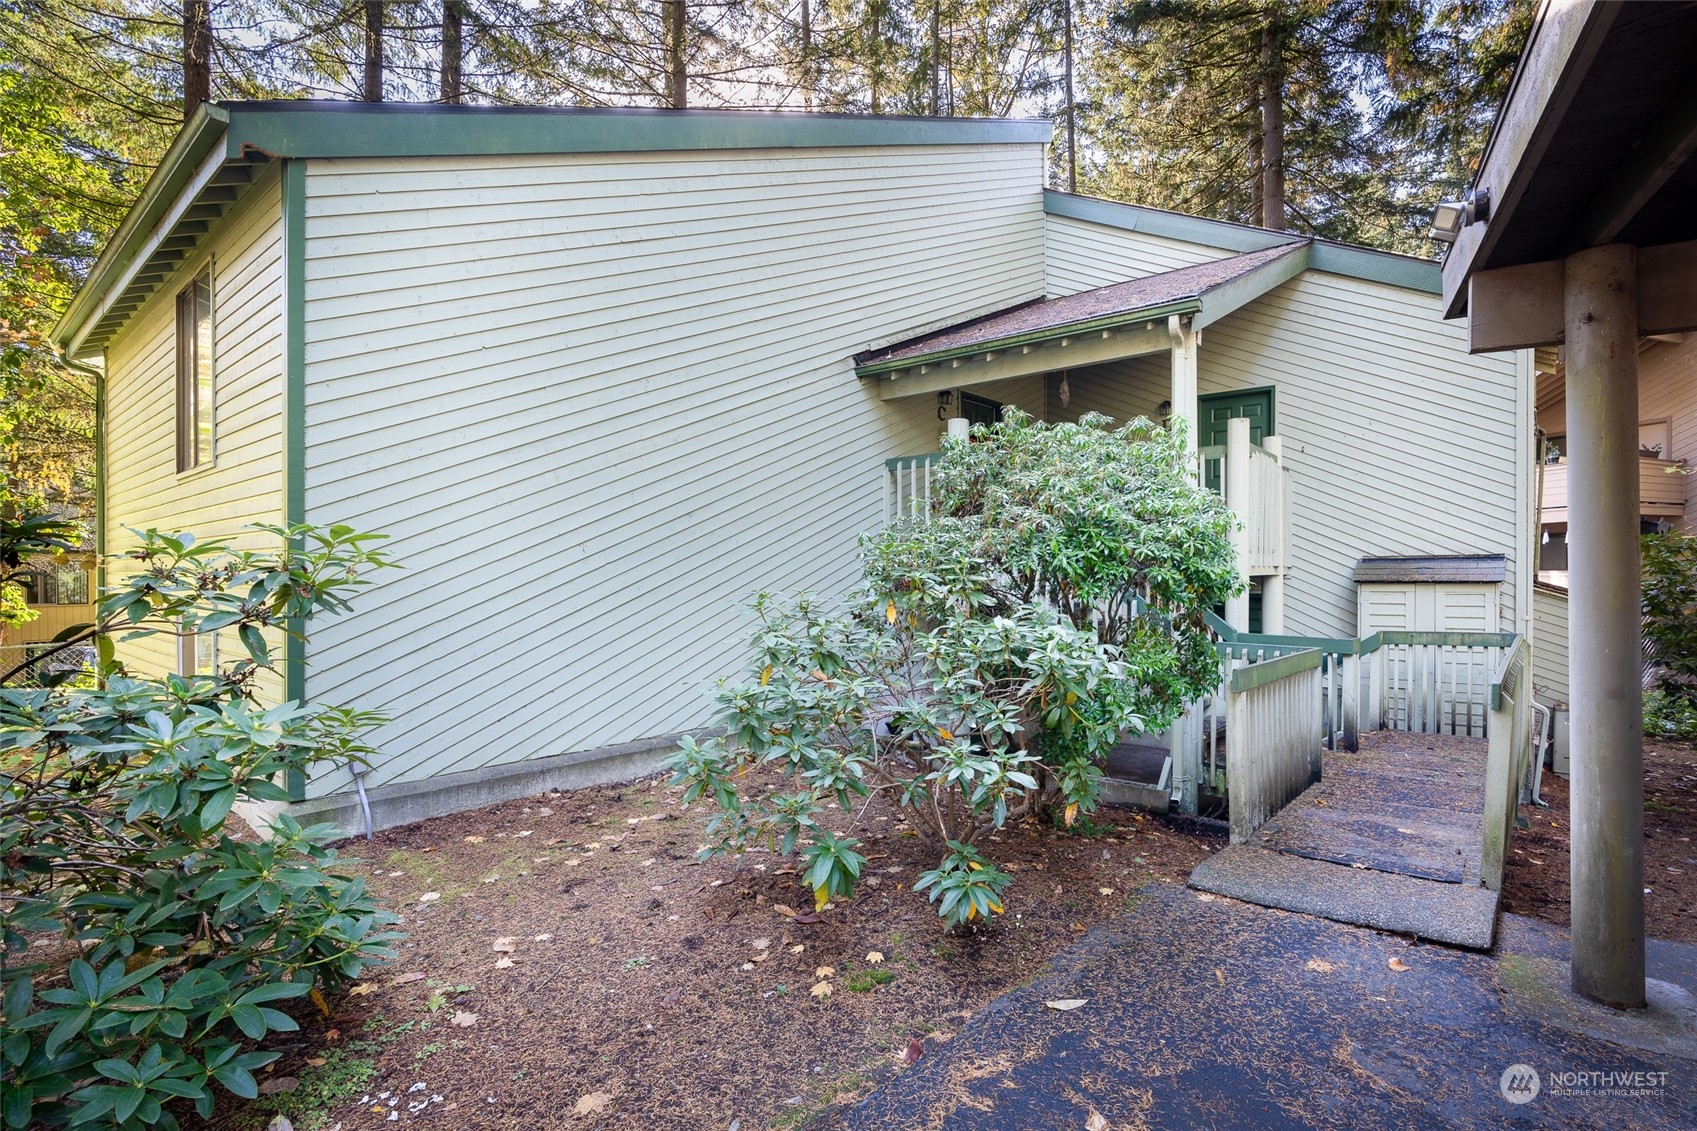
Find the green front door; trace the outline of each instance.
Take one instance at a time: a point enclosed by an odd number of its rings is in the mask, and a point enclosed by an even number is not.
[[[1250,421],[1251,441],[1258,445],[1270,434],[1275,434],[1273,416],[1273,388],[1258,389],[1209,395],[1198,398],[1199,447],[1222,446],[1226,443],[1228,421],[1235,418],[1246,418]]]
[[[1247,418],[1250,422],[1251,443],[1260,444],[1268,434],[1274,434],[1272,387],[1203,396],[1198,398],[1198,447],[1224,447],[1227,440],[1227,421],[1236,418]],[[1223,463],[1223,458],[1204,458],[1204,486],[1216,492],[1221,490],[1220,476]]]

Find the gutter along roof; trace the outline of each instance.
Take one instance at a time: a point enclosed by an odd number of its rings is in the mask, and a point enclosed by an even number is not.
[[[285,158],[397,157],[975,145],[1047,144],[1053,131],[1049,121],[810,114],[767,111],[692,111],[534,107],[522,108],[321,101],[203,103],[189,119],[53,331],[52,338],[73,358],[96,356],[130,317],[188,259],[266,163]]]

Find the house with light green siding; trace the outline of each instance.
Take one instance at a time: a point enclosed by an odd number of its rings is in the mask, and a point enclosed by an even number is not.
[[[209,104],[196,112],[54,334],[68,355],[101,368],[100,554],[108,579],[122,573],[136,527],[236,537],[253,521],[338,522],[385,533],[405,570],[388,573],[304,646],[279,640],[283,676],[265,692],[387,711],[366,783],[379,824],[653,769],[680,735],[706,726],[710,682],[737,670],[756,590],[837,592],[856,580],[858,536],[926,506],[930,464],[944,437],[1009,406],[1054,422],[1093,412],[1183,421],[1197,448],[1197,472],[1237,510],[1246,597],[1223,611],[1235,627],[1332,637],[1396,627],[1529,631],[1533,466],[1529,355],[1469,356],[1465,328],[1441,320],[1439,267],[1423,260],[1044,190],[1049,123],[748,112],[529,109],[294,102]],[[1446,602],[1409,598],[1397,624],[1364,617],[1354,574],[1364,558],[1493,560],[1500,567],[1463,624],[1442,624]],[[350,772],[324,766],[294,806],[355,825]],[[137,641],[119,648],[137,669],[193,668],[216,650]]]

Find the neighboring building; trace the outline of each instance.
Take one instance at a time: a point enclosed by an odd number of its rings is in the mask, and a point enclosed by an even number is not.
[[[1643,338],[1639,353],[1638,517],[1640,530],[1697,533],[1697,404],[1697,334],[1685,333]],[[1534,688],[1540,701],[1560,712],[1563,733],[1569,696],[1567,640],[1568,613],[1568,480],[1565,374],[1559,349],[1537,350],[1536,410],[1539,433],[1544,439],[1544,459],[1538,470],[1540,480],[1538,521],[1541,531],[1534,599],[1539,645],[1534,666]],[[1565,751],[1558,751],[1559,764],[1565,764]]]
[[[11,579],[24,593],[26,603],[36,615],[36,619],[0,630],[0,646],[13,647],[49,642],[66,629],[92,623],[96,617],[94,572],[96,559],[93,551],[78,551],[29,560]]]
[[[232,103],[199,110],[55,333],[71,356],[105,363],[102,546],[110,570],[141,526],[228,537],[253,520],[339,522],[388,534],[406,570],[382,575],[349,617],[319,623],[303,655],[291,648],[283,693],[389,711],[369,784],[379,824],[653,767],[681,732],[707,725],[711,680],[739,670],[755,590],[845,590],[857,577],[857,537],[922,501],[946,418],[990,419],[1007,404],[1055,421],[1094,411],[1195,420],[1204,471],[1246,519],[1238,552],[1256,593],[1227,611],[1235,624],[1308,635],[1353,636],[1360,559],[1476,556],[1500,563],[1486,599],[1503,629],[1528,628],[1533,474],[1530,354],[1470,357],[1464,328],[1443,322],[1435,263],[1043,190],[1048,123],[725,112],[562,111],[324,103]],[[350,822],[350,774],[325,766],[300,808]],[[162,643],[124,645],[131,662],[158,669],[185,662]]]
[[[1689,534],[1697,527],[1697,421],[1697,334],[1671,334],[1642,340],[1639,357],[1639,518],[1642,531],[1672,530]],[[1565,374],[1558,350],[1538,350],[1536,422],[1545,443],[1541,480],[1539,519],[1542,531],[1537,579],[1566,589],[1568,479]]]

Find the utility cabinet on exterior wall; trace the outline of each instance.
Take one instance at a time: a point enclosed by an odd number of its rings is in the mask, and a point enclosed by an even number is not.
[[[1355,570],[1359,637],[1383,631],[1500,632],[1502,584],[1506,577],[1506,559],[1500,555],[1480,556],[1440,556],[1361,559]]]

